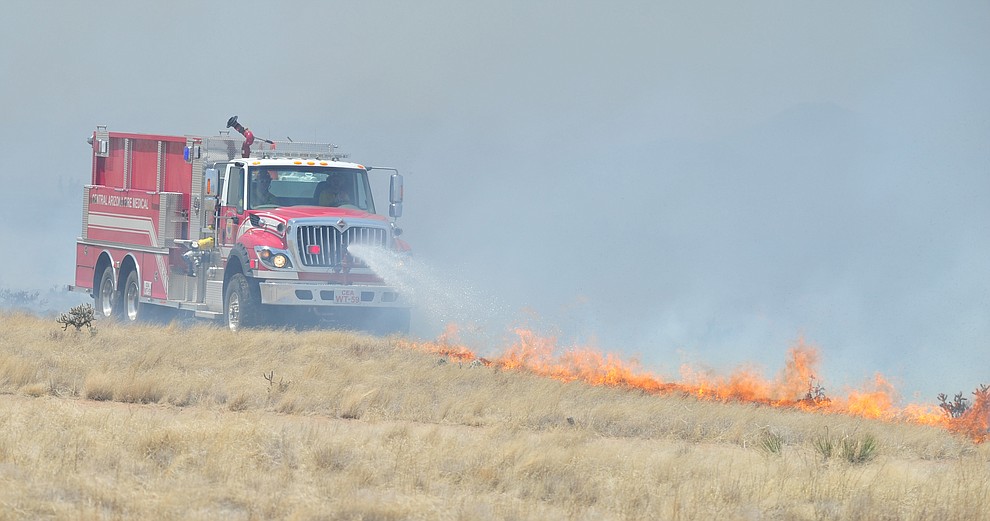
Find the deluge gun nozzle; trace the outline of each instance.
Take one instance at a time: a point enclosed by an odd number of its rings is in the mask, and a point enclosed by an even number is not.
[[[236,114],[228,119],[226,127],[229,128],[233,128],[245,137],[245,141],[242,145],[242,157],[246,158],[250,157],[250,146],[255,142],[255,137],[252,131],[248,128],[240,124],[237,120]],[[265,142],[274,145],[274,142],[263,138],[258,138]]]

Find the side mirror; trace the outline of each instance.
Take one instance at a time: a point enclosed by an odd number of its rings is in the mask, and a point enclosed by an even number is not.
[[[402,213],[402,203],[391,203],[389,207],[389,213],[390,217],[397,218],[401,217]]]
[[[402,205],[404,193],[403,184],[403,179],[401,175],[397,173],[391,175],[390,182],[390,203]]]

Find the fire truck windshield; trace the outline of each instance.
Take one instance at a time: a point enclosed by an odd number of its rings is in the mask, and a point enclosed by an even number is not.
[[[351,168],[294,166],[256,166],[249,169],[250,183],[248,201],[250,209],[266,209],[289,206],[311,206],[338,207],[363,210],[371,213],[375,212],[373,200],[366,170]]]

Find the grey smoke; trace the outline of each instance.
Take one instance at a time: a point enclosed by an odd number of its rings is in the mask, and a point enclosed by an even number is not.
[[[233,6],[182,1],[151,5],[111,1],[98,8],[69,2],[5,5],[5,29],[0,36],[0,138],[9,166],[2,171],[0,238],[9,250],[0,264],[0,287],[40,289],[73,281],[74,238],[80,233],[81,185],[89,179],[90,157],[84,140],[98,123],[115,130],[175,134],[213,133],[234,113],[260,137],[332,140],[358,162],[398,167],[406,175],[407,201],[401,224],[420,264],[508,307],[509,323],[530,319],[568,345],[578,342],[640,358],[646,366],[674,378],[683,360],[729,369],[743,362],[761,363],[771,375],[782,363],[787,346],[800,337],[822,349],[824,384],[831,390],[858,384],[880,370],[909,398],[931,401],[937,392],[968,391],[988,379],[990,363],[990,214],[990,153],[990,7],[984,1],[943,4],[831,2],[826,4],[570,3],[563,5],[508,1],[489,6],[439,2],[321,5],[245,1]],[[423,338],[440,332],[429,319],[413,325]]]

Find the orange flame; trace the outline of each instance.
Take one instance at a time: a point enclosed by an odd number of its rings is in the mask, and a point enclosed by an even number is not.
[[[958,418],[953,418],[938,406],[910,405],[898,409],[894,386],[878,373],[863,389],[849,391],[846,397],[826,398],[823,388],[815,384],[819,357],[817,349],[800,340],[790,349],[783,369],[778,377],[767,381],[755,369],[746,367],[738,369],[726,377],[682,365],[680,382],[669,382],[640,368],[638,363],[624,361],[614,354],[600,352],[590,348],[576,347],[555,355],[558,345],[555,337],[542,336],[529,329],[519,328],[514,330],[516,338],[500,357],[492,359],[480,358],[471,350],[459,342],[457,325],[449,324],[436,341],[426,342],[399,341],[403,347],[451,358],[463,362],[479,361],[485,365],[510,370],[519,370],[562,381],[579,381],[594,385],[636,389],[655,394],[680,393],[706,400],[752,402],[778,407],[790,407],[804,410],[845,414],[886,421],[902,421],[942,427],[968,436],[978,443],[987,439],[990,419],[990,389],[977,390],[974,405]]]
[[[851,414],[868,418],[890,420],[897,411],[894,406],[894,387],[881,375],[876,373],[873,385],[869,390],[851,390],[846,401],[846,409]]]
[[[975,397],[973,405],[960,416],[950,427],[953,431],[970,434],[978,442],[984,442],[990,434],[990,387],[983,386],[973,393]]]

